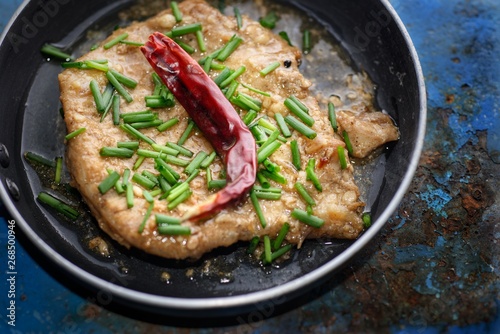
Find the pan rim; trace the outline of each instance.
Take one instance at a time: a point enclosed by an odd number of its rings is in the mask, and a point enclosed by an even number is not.
[[[417,168],[423,147],[426,128],[426,120],[427,100],[423,73],[416,50],[402,21],[388,0],[379,0],[394,20],[409,50],[417,80],[420,110],[414,149],[399,187],[389,204],[374,223],[371,228],[366,231],[345,250],[340,254],[326,263],[301,277],[278,286],[255,292],[233,296],[198,298],[184,298],[155,295],[130,289],[104,280],[82,269],[58,253],[35,234],[20,212],[16,209],[15,205],[3,183],[0,181],[0,196],[4,205],[26,236],[49,260],[92,287],[105,291],[122,299],[150,307],[161,308],[166,310],[191,311],[215,311],[224,310],[232,312],[267,301],[280,298],[296,293],[300,290],[312,285],[334,271],[345,263],[369,243],[379,232],[396,210],[410,186]],[[0,46],[4,43],[8,32],[21,13],[30,1],[24,0],[22,4],[17,8],[12,17],[6,25],[0,39]]]

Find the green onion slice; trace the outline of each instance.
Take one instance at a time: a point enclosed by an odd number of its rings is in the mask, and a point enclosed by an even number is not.
[[[79,212],[61,200],[45,192],[40,192],[37,197],[38,200],[43,203],[48,205],[53,208],[60,213],[73,220],[76,220],[79,216]]]
[[[107,193],[110,189],[114,187],[116,183],[120,178],[120,176],[116,171],[112,171],[98,186],[98,190],[99,190],[101,194],[103,194]]]
[[[290,115],[285,116],[285,122],[294,129],[309,139],[313,139],[316,138],[317,134],[314,130],[307,126],[296,118]]]
[[[152,211],[154,207],[154,203],[150,203],[150,204],[139,227],[138,232],[141,234],[143,231],[147,222],[147,221],[151,215]]]
[[[275,61],[268,65],[263,69],[259,72],[261,76],[265,76],[277,69],[280,65],[280,63],[279,61]]]
[[[313,227],[318,228],[322,227],[324,224],[324,220],[316,216],[310,214],[303,210],[298,209],[294,209],[291,214],[292,217],[308,225]]]
[[[86,131],[86,128],[84,127],[82,127],[66,135],[65,138],[67,140],[73,139],[75,137]]]
[[[104,44],[103,48],[105,49],[109,49],[114,46],[118,44],[120,42],[128,38],[128,33],[124,33],[119,35],[105,44]]]
[[[282,226],[278,234],[278,235],[274,241],[272,247],[273,250],[276,250],[280,248],[290,228],[290,224],[287,222],[285,222]]]

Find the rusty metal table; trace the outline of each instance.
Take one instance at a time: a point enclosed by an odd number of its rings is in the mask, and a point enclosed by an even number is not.
[[[16,327],[7,326],[6,296],[8,283],[6,273],[8,214],[0,202],[0,255],[2,266],[2,291],[0,297],[0,332],[5,333],[150,333],[223,333],[242,332],[269,333],[278,331],[290,333],[300,332],[321,333],[343,332],[425,333],[500,333],[500,296],[499,291],[500,259],[500,194],[499,190],[500,138],[500,3],[496,0],[426,0],[416,1],[390,0],[407,27],[421,59],[428,91],[428,130],[423,154],[414,180],[403,201],[380,234],[361,255],[340,273],[307,296],[307,300],[280,314],[254,314],[250,317],[237,319],[234,323],[205,323],[194,329],[173,319],[153,319],[99,306],[92,296],[81,296],[71,283],[61,281],[55,269],[45,264],[22,236],[18,236],[17,263],[18,271],[16,296],[17,300]],[[21,2],[17,0],[0,0],[0,31]]]

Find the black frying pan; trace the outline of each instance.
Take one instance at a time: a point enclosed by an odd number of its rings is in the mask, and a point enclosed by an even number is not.
[[[423,78],[415,51],[404,27],[387,1],[337,0],[279,1],[299,8],[321,23],[343,46],[357,67],[366,71],[377,85],[377,104],[395,119],[401,131],[401,139],[379,158],[368,198],[374,223],[357,241],[319,240],[306,242],[300,251],[294,251],[292,259],[276,267],[263,269],[245,255],[246,243],[214,251],[196,262],[169,261],[124,248],[104,237],[112,246],[109,259],[98,255],[87,246],[89,235],[102,235],[91,218],[75,226],[39,204],[34,198],[44,186],[39,174],[23,158],[23,152],[33,151],[48,157],[64,156],[63,136],[67,132],[59,114],[57,75],[61,69],[57,62],[47,62],[38,51],[46,41],[66,49],[78,51],[78,47],[85,43],[85,31],[98,27],[109,32],[119,21],[117,12],[134,4],[132,0],[102,1],[51,0],[24,2],[2,37],[0,51],[0,196],[20,228],[42,254],[62,268],[80,283],[95,290],[99,298],[122,302],[129,306],[160,313],[194,316],[219,316],[251,311],[260,305],[281,305],[307,291],[333,274],[374,237],[396,208],[409,185],[418,161],[423,140],[426,108]],[[159,279],[165,271],[169,274],[169,280]]]

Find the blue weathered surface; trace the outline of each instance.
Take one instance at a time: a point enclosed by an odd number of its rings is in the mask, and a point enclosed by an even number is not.
[[[427,84],[429,109],[428,132],[423,156],[414,181],[406,197],[378,238],[369,246],[362,257],[309,296],[309,302],[295,309],[260,322],[258,316],[247,319],[249,324],[215,329],[199,328],[191,331],[139,321],[97,306],[90,297],[82,297],[44,271],[20,244],[23,238],[17,238],[17,275],[16,307],[17,327],[6,326],[5,297],[8,287],[5,274],[7,225],[0,217],[0,258],[2,277],[0,304],[1,332],[128,333],[173,333],[182,332],[203,333],[244,332],[251,328],[257,333],[286,332],[332,333],[336,332],[443,333],[500,333],[500,301],[499,288],[500,262],[499,185],[500,141],[500,30],[500,3],[496,0],[427,0],[415,1],[391,0],[409,30],[420,56]],[[0,30],[17,6],[20,0],[0,0]]]

